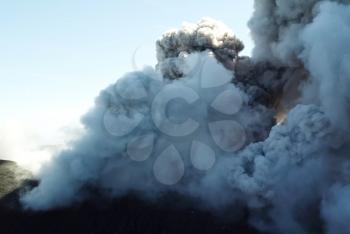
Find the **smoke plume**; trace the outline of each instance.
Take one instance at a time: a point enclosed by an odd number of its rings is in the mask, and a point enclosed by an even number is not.
[[[256,0],[254,14],[249,23],[255,44],[252,57],[240,57],[239,53],[243,48],[243,43],[222,23],[206,18],[195,24],[186,24],[182,29],[166,33],[157,43],[158,65],[127,74],[101,92],[95,101],[95,105],[82,119],[85,131],[81,138],[71,143],[70,148],[60,153],[41,171],[39,185],[22,197],[22,203],[27,209],[42,210],[65,206],[88,199],[92,192],[97,190],[106,197],[119,197],[132,193],[146,199],[155,200],[164,194],[174,192],[196,201],[199,206],[212,210],[229,212],[235,203],[247,208],[251,225],[266,233],[350,233],[350,207],[348,203],[350,175],[349,140],[350,99],[348,90],[350,79],[350,2],[345,0],[333,1],[303,0]]]

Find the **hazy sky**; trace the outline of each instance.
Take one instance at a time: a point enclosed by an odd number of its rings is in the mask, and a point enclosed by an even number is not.
[[[171,28],[179,28],[184,21],[196,21],[203,17],[211,17],[221,21],[228,25],[246,45],[245,54],[250,54],[252,44],[246,24],[253,10],[253,0],[229,0],[203,1],[195,0],[189,1],[179,0],[175,1],[145,0],[112,1],[64,0],[57,1],[37,0],[26,1],[14,0],[8,1],[0,0],[0,100],[1,112],[0,119],[2,124],[12,120],[19,120],[30,124],[34,121],[41,124],[57,124],[64,119],[76,117],[87,108],[93,104],[93,100],[101,89],[112,83],[126,72],[132,71],[132,58],[135,50],[139,48],[135,56],[137,65],[141,68],[144,64],[155,65],[154,41],[165,31]]]

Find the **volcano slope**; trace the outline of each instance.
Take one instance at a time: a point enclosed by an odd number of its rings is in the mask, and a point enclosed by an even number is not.
[[[36,212],[24,210],[21,206],[19,200],[20,195],[25,191],[37,185],[37,181],[33,180],[30,173],[17,165],[13,162],[0,160],[0,206],[1,232],[5,234],[16,233],[37,233],[121,233],[207,233],[259,233],[249,227],[246,221],[247,214],[241,214],[239,218],[235,217],[235,221],[229,220],[205,211],[196,208],[184,199],[177,195],[167,195],[155,204],[140,200],[133,195],[129,195],[119,199],[103,199],[96,193],[95,197],[81,204],[70,207],[46,211]]]

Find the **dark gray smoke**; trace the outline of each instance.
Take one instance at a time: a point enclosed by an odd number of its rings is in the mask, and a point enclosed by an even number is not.
[[[195,52],[199,52],[209,50],[214,54],[217,60],[221,62],[229,68],[233,68],[233,60],[237,58],[240,51],[244,49],[243,43],[234,35],[232,31],[220,22],[205,17],[196,24],[185,24],[181,30],[175,31],[177,30],[170,31],[164,34],[161,39],[156,42],[158,66],[165,78],[175,79],[183,77],[183,74],[177,62],[179,56]]]
[[[157,43],[158,66],[127,74],[103,91],[96,100],[95,106],[83,119],[86,133],[67,150],[59,154],[42,170],[39,186],[23,196],[22,201],[25,207],[37,210],[66,206],[89,197],[90,188],[97,189],[107,196],[119,197],[133,192],[144,198],[155,199],[168,192],[176,192],[191,198],[210,209],[225,210],[237,202],[250,209],[250,223],[261,230],[271,233],[350,233],[350,206],[348,201],[350,176],[349,141],[350,98],[348,90],[350,79],[350,1],[284,0],[256,0],[254,15],[249,23],[256,46],[252,58],[238,56],[243,44],[222,24],[208,19],[186,26],[181,30],[167,33]]]

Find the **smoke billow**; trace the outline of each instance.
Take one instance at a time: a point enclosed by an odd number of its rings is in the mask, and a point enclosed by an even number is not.
[[[41,172],[39,186],[23,196],[22,201],[25,207],[37,210],[66,206],[89,198],[90,193],[97,190],[106,196],[119,197],[132,193],[151,200],[161,197],[165,193],[174,192],[195,200],[200,205],[210,209],[229,211],[232,204],[241,204],[249,209],[251,225],[268,233],[350,233],[350,207],[348,203],[350,175],[349,142],[350,97],[347,90],[350,80],[350,1],[255,0],[255,12],[249,23],[256,46],[252,58],[238,56],[244,45],[233,33],[220,23],[209,19],[203,19],[197,24],[187,24],[180,30],[166,33],[157,43],[158,66],[127,74],[99,94],[94,106],[82,119],[85,129],[83,136],[71,144],[70,148],[58,154]]]
[[[181,54],[188,53],[198,52],[206,50],[209,50],[213,52],[217,60],[229,67],[233,65],[233,61],[244,48],[243,43],[234,35],[232,31],[220,22],[205,18],[194,24],[189,23],[185,24],[181,30],[175,30],[165,33],[161,39],[156,42],[158,66],[165,78],[177,79],[183,76],[182,71],[177,65],[178,58]]]

